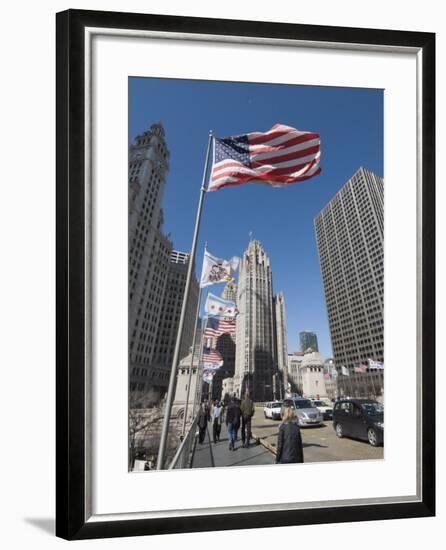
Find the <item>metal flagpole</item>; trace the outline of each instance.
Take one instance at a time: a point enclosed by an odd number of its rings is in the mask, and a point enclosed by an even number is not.
[[[159,470],[163,469],[165,458],[172,404],[174,397],[177,378],[177,370],[184,323],[186,315],[187,305],[193,272],[199,229],[204,198],[206,191],[205,185],[207,176],[210,153],[213,137],[212,132],[209,132],[208,144],[199,197],[196,215],[194,232],[189,260],[183,300],[178,329],[174,351],[167,395],[166,404],[156,468]]]
[[[192,344],[191,361],[189,373],[186,400],[185,410],[183,420],[182,432],[182,436],[184,436],[187,422],[189,401],[191,384],[192,380],[192,376],[193,366],[195,354],[195,348],[197,328],[202,298],[202,291],[200,287],[199,297],[197,307],[194,327],[194,331]],[[198,368],[197,373],[198,375]]]
[[[202,325],[200,345],[200,349],[198,357],[197,372],[197,381],[193,407],[193,414],[196,407],[197,400],[200,405],[201,398],[202,388],[203,383],[202,376],[202,371],[201,367],[202,363],[203,347],[204,347],[203,338],[203,334],[205,327],[207,317],[205,316],[202,321]]]

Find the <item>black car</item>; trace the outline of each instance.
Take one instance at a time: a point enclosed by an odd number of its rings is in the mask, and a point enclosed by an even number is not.
[[[374,400],[366,399],[340,399],[335,404],[333,414],[333,427],[337,436],[341,438],[345,436],[366,440],[373,446],[378,446],[383,444],[384,438],[384,409],[382,404]]]

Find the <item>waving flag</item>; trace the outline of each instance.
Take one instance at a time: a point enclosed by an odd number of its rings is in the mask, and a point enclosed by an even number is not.
[[[219,320],[218,318],[212,317],[207,320],[206,327],[204,331],[204,336],[209,338],[214,337],[218,337],[224,334],[235,335],[236,327],[235,320],[227,320],[223,319]]]
[[[368,359],[370,369],[384,369],[384,364],[380,362],[370,359]]]
[[[231,258],[229,261],[215,257],[205,250],[200,284],[201,288],[214,284],[225,282],[233,281],[232,273],[237,270],[239,264],[240,258],[236,257]]]
[[[276,124],[266,133],[256,132],[231,137],[214,139],[214,155],[211,176],[208,191],[214,191],[223,187],[241,185],[249,182],[266,183],[274,187],[282,187],[290,184],[308,179],[320,173],[320,134],[311,132],[303,131],[281,124]]]
[[[210,348],[206,348],[203,354],[202,359],[202,363],[205,370],[218,370],[224,363],[222,355],[216,350]]]
[[[205,305],[205,313],[210,316],[216,317],[220,317],[235,318],[238,313],[235,303],[229,301],[209,293],[206,300]]]
[[[206,383],[211,384],[215,375],[215,372],[213,371],[212,371],[207,370],[203,371],[203,381]]]
[[[343,376],[350,376],[350,373],[348,369],[344,366],[341,367],[341,372]]]
[[[354,373],[365,373],[367,369],[366,365],[360,364],[359,366],[355,366],[353,370],[354,370]]]

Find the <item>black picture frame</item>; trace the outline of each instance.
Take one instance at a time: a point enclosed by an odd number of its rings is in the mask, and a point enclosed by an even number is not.
[[[226,20],[110,12],[67,10],[56,15],[56,135],[57,153],[56,245],[57,255],[56,278],[56,435],[56,535],[69,540],[80,539],[295,525],[421,517],[435,515],[435,203],[435,35],[430,33],[319,26],[248,21]],[[421,137],[423,146],[420,162],[421,196],[421,310],[421,364],[422,396],[421,425],[421,496],[418,502],[369,504],[358,506],[340,506],[311,509],[279,510],[150,519],[128,519],[113,521],[88,521],[85,459],[86,447],[86,374],[85,369],[86,333],[85,172],[85,56],[84,33],[87,27],[190,33],[213,35],[289,39],[333,44],[355,44],[417,48],[422,55]]]

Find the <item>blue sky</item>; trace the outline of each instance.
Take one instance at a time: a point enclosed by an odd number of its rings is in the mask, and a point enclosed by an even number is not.
[[[205,240],[210,252],[217,256],[228,258],[234,255],[241,255],[248,245],[250,230],[256,239],[260,240],[271,259],[274,291],[284,291],[288,330],[288,352],[299,350],[298,331],[311,330],[317,333],[321,354],[326,358],[332,355],[328,324],[313,223],[314,218],[361,165],[383,177],[383,91],[379,90],[248,83],[234,83],[167,79],[129,78],[129,126],[130,140],[157,121],[165,127],[167,145],[170,152],[170,167],[163,202],[165,217],[164,231],[171,234],[175,249],[186,251],[190,249],[209,130],[219,138],[256,131],[267,131],[277,122],[303,130],[321,133],[321,174],[307,181],[280,189],[254,184],[226,188],[206,195],[197,252],[197,265],[200,272]],[[223,286],[217,285],[211,290],[220,295]]]

